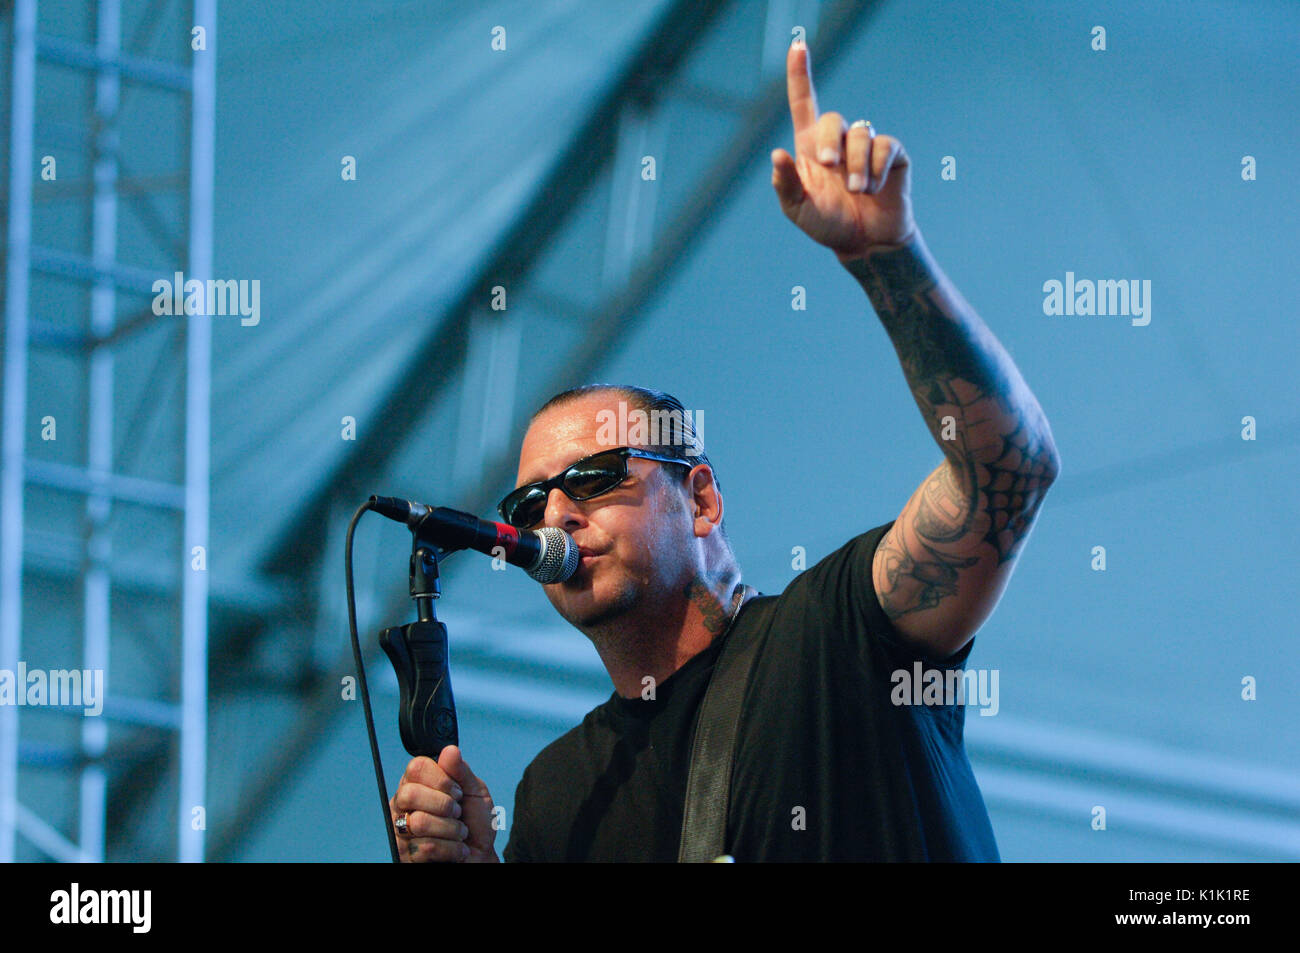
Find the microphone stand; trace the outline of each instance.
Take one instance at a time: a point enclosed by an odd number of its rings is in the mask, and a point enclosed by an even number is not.
[[[417,621],[384,629],[379,635],[379,642],[395,669],[400,690],[398,722],[403,745],[412,756],[428,756],[436,760],[445,746],[458,744],[457,721],[448,668],[448,635],[446,626],[436,619],[434,600],[440,598],[439,561],[457,550],[429,544],[414,533],[409,573],[411,597],[416,605]]]

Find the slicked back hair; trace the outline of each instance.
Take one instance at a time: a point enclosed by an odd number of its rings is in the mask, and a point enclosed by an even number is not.
[[[713,467],[692,426],[692,421],[681,402],[671,394],[634,385],[620,384],[594,383],[568,389],[553,396],[532,415],[531,422],[550,409],[596,393],[613,393],[625,400],[629,408],[642,410],[653,420],[665,421],[669,426],[651,429],[651,436],[658,436],[660,442],[646,444],[644,448],[673,459],[680,459],[692,466],[703,464]],[[724,519],[720,525],[724,540],[727,538]],[[714,469],[714,480],[720,491],[721,482]],[[692,455],[685,451],[696,448],[698,452]]]

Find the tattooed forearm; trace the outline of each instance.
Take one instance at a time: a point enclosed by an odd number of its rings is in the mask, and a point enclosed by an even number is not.
[[[952,467],[948,486],[934,486],[918,513],[918,532],[937,542],[952,541],[973,528],[972,519],[984,513],[984,539],[997,551],[999,563],[1013,558],[1060,466],[1046,417],[1004,348],[951,283],[944,277],[919,236],[904,247],[875,249],[866,258],[845,262],[845,266],[862,284],[894,345],[913,396],[925,420]],[[966,499],[965,507],[954,506],[952,500]]]
[[[877,250],[868,258],[849,261],[845,266],[861,283],[892,340],[912,389],[934,404],[952,395],[951,382],[960,378],[983,394],[1009,393],[1008,367],[1000,366],[1005,355],[990,332],[977,319],[969,305],[960,300],[966,314],[946,314],[938,276],[918,238],[906,247],[890,250]]]

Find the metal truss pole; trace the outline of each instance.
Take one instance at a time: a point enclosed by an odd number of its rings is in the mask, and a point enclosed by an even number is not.
[[[3,472],[0,476],[0,670],[17,672],[21,645],[22,609],[24,460],[27,392],[29,270],[30,264],[37,0],[17,0],[14,7],[9,209],[7,244],[3,418]],[[0,864],[15,860],[18,803],[17,799],[19,730],[17,705],[0,706]]]
[[[100,66],[95,83],[95,133],[93,175],[92,256],[97,274],[91,289],[91,330],[96,337],[107,336],[114,330],[117,293],[110,271],[117,254],[118,178],[120,79],[115,71]],[[83,578],[84,630],[84,669],[108,672],[111,610],[111,534],[109,524],[113,499],[100,483],[87,496],[86,570]],[[108,723],[102,718],[86,718],[80,731],[85,759],[81,771],[78,839],[84,861],[104,861],[106,771],[101,761],[108,744]],[[114,377],[115,355],[110,348],[98,347],[91,353],[87,397],[88,469],[93,475],[113,472]],[[111,63],[121,52],[121,0],[100,0],[97,11],[96,54],[100,64]]]
[[[202,862],[206,821],[207,650],[208,640],[208,577],[206,566],[209,524],[210,420],[211,376],[211,319],[207,314],[188,316],[186,335],[187,348],[184,542],[191,555],[201,546],[205,568],[197,571],[190,562],[183,570],[182,609],[181,771],[179,815],[179,861]],[[212,246],[215,114],[216,0],[194,0],[194,23],[206,31],[206,50],[193,52],[190,235],[190,277],[206,282],[212,275]]]

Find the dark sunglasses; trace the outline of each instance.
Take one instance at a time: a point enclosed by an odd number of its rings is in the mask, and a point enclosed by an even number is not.
[[[679,458],[672,458],[629,447],[622,447],[591,455],[578,461],[553,478],[521,486],[506,496],[498,506],[498,511],[506,523],[519,528],[531,527],[543,519],[550,491],[558,487],[573,501],[585,501],[615,489],[628,477],[628,457],[682,465],[692,469],[695,464]]]

